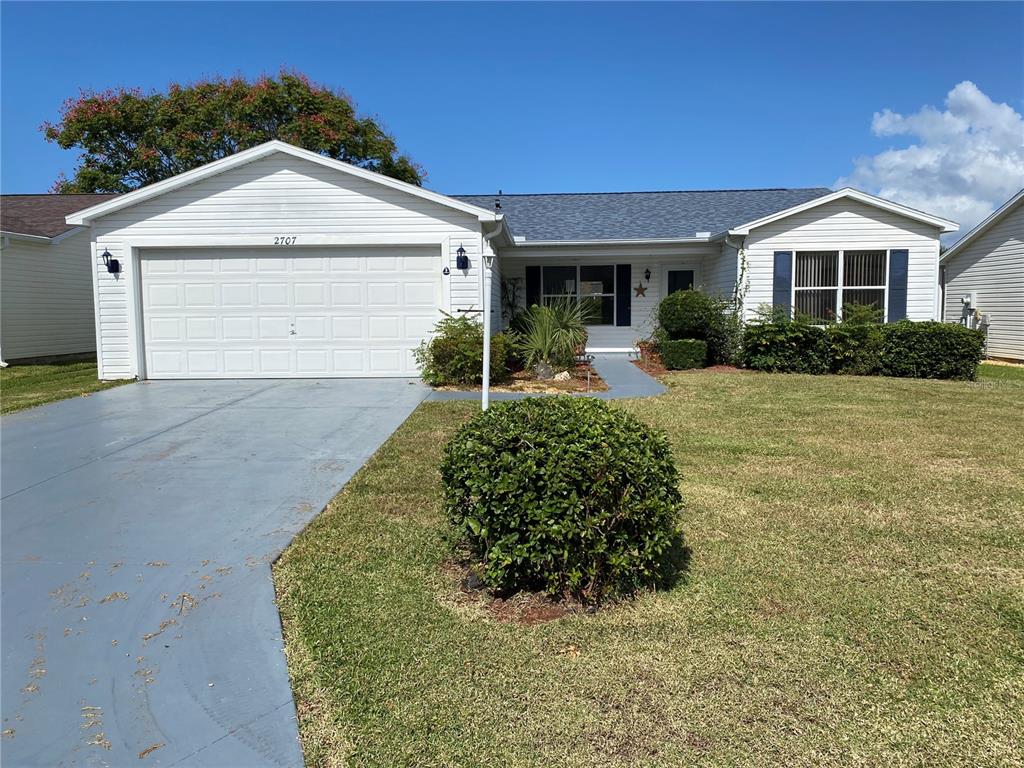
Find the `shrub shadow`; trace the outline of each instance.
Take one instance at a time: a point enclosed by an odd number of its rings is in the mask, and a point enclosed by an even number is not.
[[[681,584],[688,583],[692,554],[692,550],[686,543],[683,533],[678,531],[673,534],[671,543],[659,563],[653,586],[659,590],[670,590]]]

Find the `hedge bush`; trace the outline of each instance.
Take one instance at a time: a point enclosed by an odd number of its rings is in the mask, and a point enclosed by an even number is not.
[[[706,367],[708,356],[708,346],[705,341],[690,339],[682,339],[678,340],[662,340],[659,345],[659,352],[665,367],[671,370],[681,370]]]
[[[984,355],[985,336],[982,331],[955,324],[930,321],[922,322],[900,321],[883,326],[880,359],[880,370],[883,375],[903,377],[968,380],[976,380],[977,368]]]
[[[658,309],[658,322],[670,340],[693,339],[702,340],[707,343],[707,364],[721,364],[733,362],[736,356],[741,330],[739,320],[727,301],[707,295],[698,290],[686,290],[672,293],[660,302]]]
[[[831,373],[849,375],[874,375],[879,373],[881,366],[881,354],[883,335],[882,326],[871,323],[844,323],[825,326],[829,352],[829,367]]]
[[[803,322],[787,320],[760,321],[745,327],[741,349],[741,359],[744,366],[752,369],[772,372],[826,374],[830,369],[830,357],[828,339],[823,328]]]
[[[658,581],[664,559],[679,539],[675,524],[682,505],[677,473],[666,435],[648,427],[633,416],[595,399],[560,396],[499,403],[478,414],[460,429],[445,448],[441,467],[446,511],[458,534],[481,564],[481,580],[495,591],[544,590],[556,596],[570,595],[592,604]]]
[[[483,343],[483,329],[481,323],[466,316],[456,317],[447,315],[435,325],[433,338],[423,341],[414,354],[424,381],[434,386],[464,386],[482,384]],[[490,374],[491,384],[504,381],[509,377],[508,362],[513,341],[503,334],[496,334],[491,337],[490,356],[491,365]]]

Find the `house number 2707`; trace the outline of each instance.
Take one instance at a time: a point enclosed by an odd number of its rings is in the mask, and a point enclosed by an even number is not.
[[[274,244],[279,245],[288,246],[296,244],[297,236],[280,236],[274,238]]]

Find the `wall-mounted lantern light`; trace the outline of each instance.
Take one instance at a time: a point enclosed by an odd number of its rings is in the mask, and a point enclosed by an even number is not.
[[[461,244],[457,251],[457,258],[456,265],[459,270],[469,270],[469,260],[466,251]]]
[[[112,257],[109,251],[105,250],[102,255],[103,262],[110,274],[119,274],[121,269],[120,264],[118,259]]]
[[[645,270],[644,275],[644,279],[649,282],[651,278],[651,272],[649,268]]]

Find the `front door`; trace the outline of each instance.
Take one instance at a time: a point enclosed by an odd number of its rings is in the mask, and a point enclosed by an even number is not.
[[[668,270],[667,277],[667,294],[685,290],[692,290],[694,283],[694,270]]]

